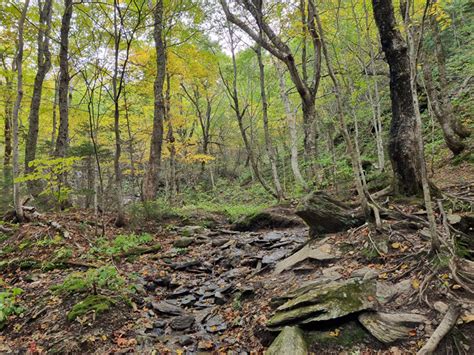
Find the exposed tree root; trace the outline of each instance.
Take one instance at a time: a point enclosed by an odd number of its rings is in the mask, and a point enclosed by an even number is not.
[[[451,330],[455,325],[460,314],[460,307],[456,305],[450,305],[443,319],[435,331],[424,346],[417,352],[417,355],[422,355],[431,354],[435,351],[438,346],[440,342]]]

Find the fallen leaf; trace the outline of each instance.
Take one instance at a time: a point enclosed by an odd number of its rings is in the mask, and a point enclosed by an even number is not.
[[[332,337],[338,337],[340,334],[340,329],[336,328],[335,330],[330,332],[329,335]]]
[[[419,280],[415,278],[415,279],[412,280],[412,287],[415,289],[419,289],[420,285],[420,284]]]
[[[452,284],[452,289],[455,290],[461,289],[463,287],[461,285],[455,284],[453,286]]]
[[[417,333],[416,329],[413,329],[409,331],[409,335],[412,337],[414,337],[418,334]]]
[[[400,244],[399,242],[395,242],[391,244],[392,248],[394,249],[398,249],[400,248]]]
[[[462,316],[461,315],[461,320],[465,323],[469,323],[474,322],[474,314],[467,314]]]

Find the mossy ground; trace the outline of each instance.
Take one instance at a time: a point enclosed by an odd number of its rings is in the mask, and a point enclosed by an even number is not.
[[[101,295],[89,295],[82,301],[73,306],[72,310],[67,314],[67,318],[70,322],[74,320],[78,317],[82,316],[90,312],[95,312],[97,315],[104,312],[108,311],[115,302],[108,297]]]

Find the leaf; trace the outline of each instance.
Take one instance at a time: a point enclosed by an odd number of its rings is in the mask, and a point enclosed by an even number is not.
[[[391,244],[392,248],[394,249],[398,249],[400,248],[400,244],[399,242],[395,242]]]
[[[474,322],[474,314],[466,314],[462,316],[461,315],[461,320],[465,323],[469,323]]]
[[[340,334],[340,330],[341,329],[337,328],[333,331],[329,332],[329,335],[332,337],[338,337]]]
[[[420,284],[419,280],[415,278],[415,279],[412,280],[412,287],[417,290],[418,288],[419,290]]]

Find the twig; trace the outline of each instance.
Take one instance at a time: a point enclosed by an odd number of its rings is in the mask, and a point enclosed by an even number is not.
[[[450,305],[443,319],[440,324],[434,332],[427,342],[417,353],[417,355],[423,355],[432,354],[436,349],[441,340],[446,336],[455,325],[460,314],[460,307],[457,305]]]

